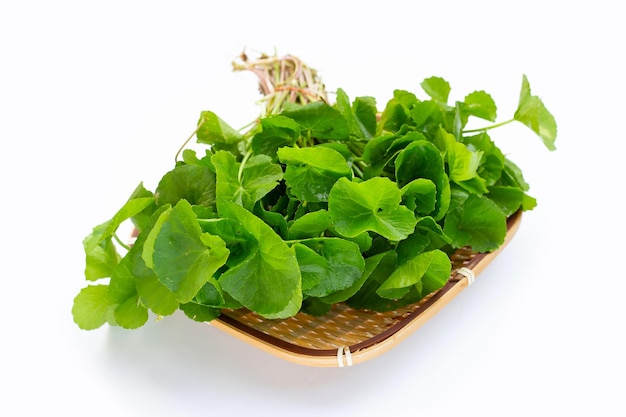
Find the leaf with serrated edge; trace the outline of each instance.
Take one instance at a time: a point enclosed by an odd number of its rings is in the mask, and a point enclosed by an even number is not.
[[[280,318],[288,317],[296,313],[299,309],[302,301],[301,278],[294,249],[289,247],[267,224],[242,207],[229,201],[218,201],[218,210],[221,216],[238,221],[259,243],[258,248],[241,263],[229,269],[220,276],[219,282],[223,289],[243,305],[265,317]]]
[[[555,143],[557,132],[557,126],[553,115],[549,112],[540,98],[531,94],[530,85],[526,76],[524,74],[518,107],[514,115],[514,119],[524,124],[539,135],[546,147],[550,150],[556,150]]]
[[[443,103],[447,103],[449,95],[451,88],[449,83],[445,79],[435,76],[427,78],[420,84],[424,90],[430,97],[439,102]]]
[[[154,241],[148,239],[144,247],[143,258],[148,260],[152,263],[152,267],[160,282],[173,292],[181,303],[189,302],[217,270],[226,262],[229,252],[221,238],[202,232],[190,205],[187,201],[182,200],[170,210],[161,215],[166,219],[159,220],[151,232],[155,234]]]
[[[339,179],[332,188],[329,197],[329,210],[335,229],[342,235],[348,237],[354,237],[366,231],[373,231],[390,240],[396,241],[404,239],[413,232],[416,222],[413,212],[401,204],[401,193],[396,184],[388,178],[376,177],[360,183],[352,182],[345,178]]]
[[[495,122],[497,115],[497,107],[492,97],[487,92],[480,90],[482,91],[476,91],[469,94],[465,97],[464,102],[463,111],[468,114],[474,116],[490,121]]]

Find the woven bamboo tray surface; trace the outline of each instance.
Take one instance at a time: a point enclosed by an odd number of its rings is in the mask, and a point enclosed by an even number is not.
[[[496,252],[487,254],[476,253],[467,248],[458,249],[452,257],[452,273],[449,281],[443,288],[416,303],[389,312],[380,312],[353,309],[342,303],[335,304],[329,313],[321,317],[312,316],[302,313],[288,319],[268,320],[246,309],[224,310],[219,318],[213,321],[213,325],[251,344],[285,359],[306,365],[319,366],[343,366],[342,358],[337,359],[337,354],[341,355],[344,347],[348,349],[350,364],[371,358],[387,350],[404,338],[407,334],[399,334],[413,331],[471,283],[472,279],[499,253],[510,240],[518,228],[522,216],[519,212],[509,218],[507,238],[504,245]],[[364,354],[369,350],[377,350],[376,353]]]
[[[367,310],[355,310],[342,303],[335,304],[329,313],[321,317],[317,317],[301,313],[291,318],[278,320],[268,320],[251,311],[243,309],[223,311],[223,315],[237,322],[284,342],[301,347],[317,350],[330,350],[335,353],[338,347],[362,344],[379,335],[405,319],[411,314],[415,314],[422,308],[428,305],[435,292],[416,303],[405,306],[398,309],[386,312],[379,312]],[[451,282],[458,281],[456,271],[463,266],[468,267],[471,261],[477,255],[464,248],[453,256],[453,272]]]

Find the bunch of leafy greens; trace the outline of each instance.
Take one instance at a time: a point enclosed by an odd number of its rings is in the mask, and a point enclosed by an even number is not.
[[[140,184],[112,218],[94,228],[84,241],[87,286],[75,297],[72,313],[75,321],[81,329],[95,329],[106,323],[131,329],[144,325],[151,312],[159,317],[171,315],[179,309],[195,321],[209,321],[219,316],[221,309],[249,309],[268,319],[286,318],[301,312],[321,316],[341,301],[354,308],[384,311],[412,303],[445,285],[451,274],[450,255],[458,248],[468,246],[479,253],[496,250],[505,241],[507,217],[519,210],[531,210],[535,205],[519,168],[505,156],[489,137],[488,130],[503,123],[477,130],[464,129],[471,116],[496,123],[496,105],[490,95],[479,90],[452,104],[447,103],[451,86],[444,79],[432,76],[420,84],[429,98],[421,99],[409,91],[396,90],[381,112],[372,97],[356,97],[352,102],[343,90],[336,91],[336,102],[282,103],[279,110],[261,117],[244,134],[234,129],[212,112],[202,111],[196,133],[197,143],[207,145],[204,156],[187,148],[171,170],[164,174],[153,193]],[[531,95],[529,83],[524,75],[518,109],[511,120],[526,124],[553,151],[556,134],[555,120],[538,97]],[[115,234],[122,223],[130,219],[139,233],[133,246],[123,246]]]

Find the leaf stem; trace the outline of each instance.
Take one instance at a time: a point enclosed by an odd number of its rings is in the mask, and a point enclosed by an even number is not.
[[[463,129],[462,133],[471,133],[482,132],[496,128],[503,126],[515,121],[515,119],[512,119],[481,128],[464,130]]]
[[[238,172],[238,182],[241,183],[243,175],[243,171],[246,163],[252,154],[251,150],[250,152],[249,150],[244,156],[240,164],[240,166]]]
[[[324,85],[316,71],[305,64],[299,58],[289,55],[283,57],[263,55],[254,60],[249,60],[246,54],[242,54],[241,61],[232,63],[233,69],[237,71],[248,70],[255,74],[258,78],[260,91],[263,95],[261,102],[265,105],[264,114],[279,114],[283,109],[285,103],[305,104],[315,101],[321,101],[328,102]]]
[[[203,124],[204,120],[198,124],[198,125],[188,138],[185,140],[176,153],[175,158],[175,164],[177,163],[178,159],[178,158],[180,154],[188,143],[190,142],[193,137],[198,131]]]
[[[122,242],[120,238],[118,237],[116,233],[115,234],[114,232],[113,237],[118,244],[126,250],[128,251],[131,249],[130,246]]]

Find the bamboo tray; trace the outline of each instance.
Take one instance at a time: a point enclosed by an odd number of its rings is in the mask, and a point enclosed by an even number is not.
[[[280,320],[267,320],[245,309],[223,311],[220,317],[212,321],[211,325],[264,351],[286,360],[302,365],[320,367],[342,367],[364,362],[377,356],[391,349],[420,327],[431,318],[464,289],[472,283],[475,277],[487,267],[512,239],[519,227],[521,220],[521,213],[517,212],[508,219],[508,231],[504,244],[496,251],[484,254],[474,253],[467,249],[460,249],[452,257],[452,273],[448,282],[443,288],[414,304],[385,313],[352,309],[344,304],[336,304],[330,312],[322,317],[315,317],[301,313],[288,319]]]

